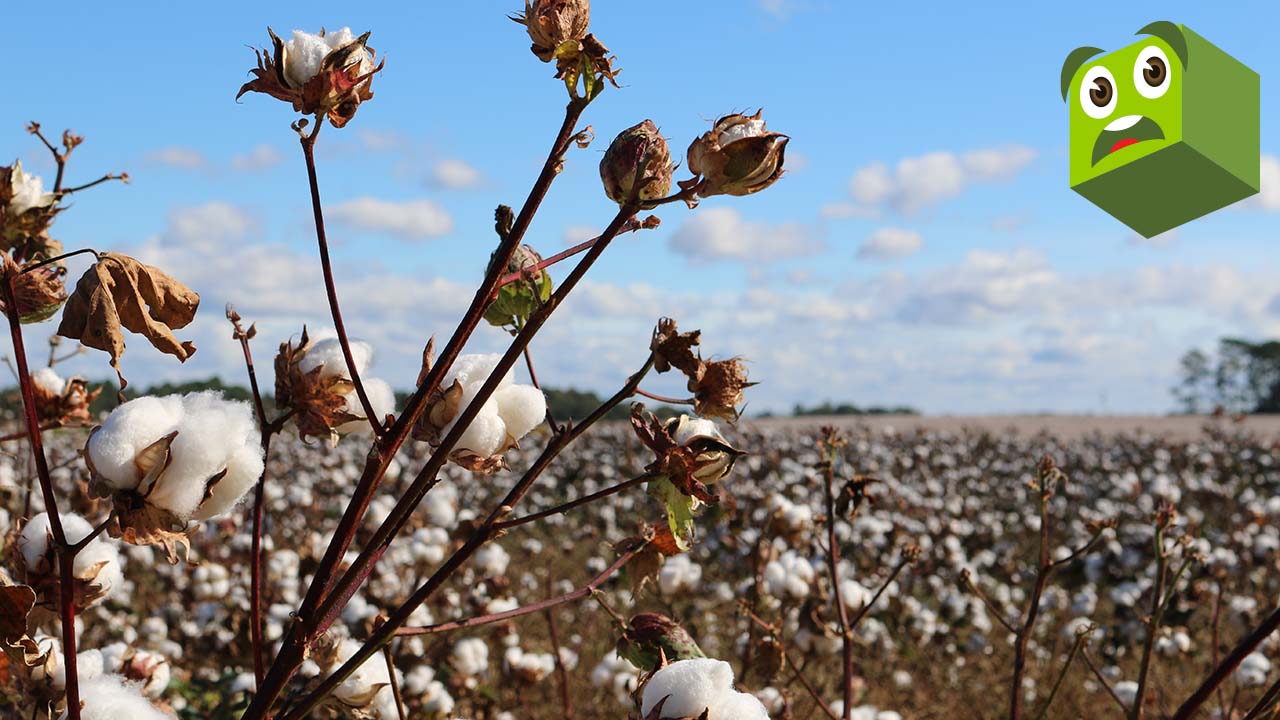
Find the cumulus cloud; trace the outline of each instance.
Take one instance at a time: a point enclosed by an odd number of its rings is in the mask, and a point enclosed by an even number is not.
[[[798,223],[774,224],[746,220],[735,210],[728,208],[708,208],[697,213],[684,223],[669,239],[669,249],[694,261],[713,261],[732,260],[755,263],[806,256],[821,252],[825,246],[815,229]]]
[[[1280,159],[1273,155],[1263,154],[1260,159],[1260,193],[1247,201],[1257,208],[1269,212],[1280,211]]]
[[[893,227],[882,227],[872,232],[861,244],[857,254],[859,258],[883,260],[902,258],[915,254],[923,248],[923,239],[919,233],[911,230]]]
[[[1035,158],[1035,151],[1024,146],[1012,145],[1004,147],[981,149],[962,154],[941,151],[901,159],[893,168],[882,162],[869,164],[856,170],[849,184],[849,192],[860,212],[878,212],[888,208],[900,214],[910,214],[956,197],[973,185],[1007,180],[1015,176]],[[844,207],[846,213],[855,211]]]
[[[259,144],[247,153],[239,154],[232,157],[230,164],[233,170],[250,172],[268,169],[282,163],[283,157],[277,149],[267,144]]]
[[[170,146],[149,151],[144,154],[144,161],[148,163],[186,170],[199,170],[207,168],[209,164],[208,160],[202,152],[194,148],[179,146]]]
[[[329,216],[336,222],[353,229],[385,233],[407,241],[417,241],[449,234],[453,228],[452,218],[441,206],[427,199],[400,201],[390,201],[364,196],[336,205],[329,210]]]
[[[482,177],[479,171],[464,161],[456,159],[445,159],[436,163],[432,169],[431,184],[450,189],[471,189],[481,184]]]

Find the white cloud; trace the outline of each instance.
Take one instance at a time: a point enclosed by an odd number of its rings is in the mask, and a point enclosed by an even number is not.
[[[1178,229],[1174,228],[1163,233],[1148,238],[1136,233],[1130,234],[1126,240],[1129,245],[1147,247],[1157,249],[1162,249],[1170,247],[1178,238]]]
[[[872,232],[861,244],[857,254],[859,258],[876,259],[893,259],[907,257],[916,253],[923,247],[923,239],[918,232],[901,228],[891,227],[882,227]]]
[[[364,196],[336,205],[328,210],[329,215],[334,221],[355,229],[386,233],[407,241],[415,241],[445,235],[452,231],[453,225],[451,217],[441,206],[429,200],[390,201]]]
[[[599,235],[599,229],[593,226],[583,225],[573,225],[566,227],[562,235],[562,241],[567,246],[573,246],[594,238]]]
[[[364,149],[373,152],[386,152],[403,150],[411,146],[411,141],[405,136],[397,131],[391,130],[377,130],[366,128],[362,128],[357,131],[356,136]]]
[[[735,210],[728,208],[708,208],[698,212],[681,226],[670,238],[668,244],[671,250],[690,259],[703,261],[734,260],[753,263],[812,255],[821,251],[825,246],[814,229],[797,223],[775,225],[762,222],[747,221]]]
[[[892,168],[880,162],[864,166],[856,170],[849,184],[849,191],[857,206],[865,212],[872,212],[887,207],[901,214],[909,214],[956,197],[973,184],[1009,180],[1024,168],[1035,158],[1035,150],[1012,144],[1004,147],[981,149],[959,155],[949,152],[934,152],[902,159]]]
[[[1259,209],[1270,212],[1280,211],[1280,159],[1273,155],[1263,154],[1260,159],[1260,193],[1249,201]]]
[[[283,157],[276,148],[267,144],[259,144],[249,152],[233,156],[230,164],[232,169],[240,171],[258,171],[268,169],[282,162]]]
[[[464,161],[456,159],[445,159],[436,163],[432,170],[431,183],[449,189],[468,189],[476,187],[481,184],[482,177],[479,171]]]
[[[149,151],[144,155],[145,162],[186,170],[199,170],[208,167],[209,162],[203,153],[193,148],[178,146],[171,146]]]

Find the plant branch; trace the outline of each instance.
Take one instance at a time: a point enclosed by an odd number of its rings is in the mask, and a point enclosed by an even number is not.
[[[366,417],[376,438],[384,433],[383,419],[376,416],[358,372],[347,335],[336,290],[329,253],[314,156],[314,148],[320,130],[324,124],[323,118],[317,117],[313,131],[300,137],[308,175],[316,235],[318,244],[322,270],[330,310],[349,376]]]
[[[555,515],[564,513],[576,507],[613,495],[642,483],[652,480],[657,476],[649,473],[645,473],[607,488],[545,510],[514,519],[500,521],[494,525],[499,531],[509,529]]]
[[[1049,695],[1040,711],[1036,716],[1036,720],[1044,720],[1072,665],[1075,658],[1081,649],[1088,635],[1086,631],[1077,634],[1075,641],[1062,668],[1057,677]]]
[[[1215,669],[1176,711],[1170,720],[1188,720],[1210,696],[1235,670],[1243,660],[1280,626],[1280,607],[1278,607],[1252,632],[1238,643],[1234,649],[1222,661]]]
[[[830,449],[830,454],[826,461],[824,471],[824,481],[826,509],[826,526],[828,543],[827,562],[830,579],[841,628],[843,671],[842,681],[843,703],[843,720],[850,720],[852,716],[854,693],[853,635],[848,612],[843,599],[838,570],[840,558],[839,547],[835,533],[836,511],[834,487],[834,473],[837,454],[833,431],[831,439],[827,444]]]
[[[795,676],[806,690],[818,706],[830,720],[842,720],[823,699],[821,695],[808,679],[800,666],[796,665],[786,650],[786,645],[781,636],[781,632],[778,626],[765,622],[749,609],[745,609],[751,621],[762,629],[774,636],[778,643],[779,648],[782,654],[784,664],[793,668],[795,672]]]
[[[109,173],[95,180],[85,184],[64,190],[56,191],[60,197],[70,195],[93,187],[106,182],[114,180],[120,180],[128,184],[129,178],[128,173],[123,173],[115,174]]]
[[[638,389],[636,394],[656,401],[674,405],[694,405],[694,398],[678,399],[651,393],[642,389]]]
[[[80,703],[77,671],[73,565],[78,548],[69,543],[62,524],[42,438],[34,395],[34,386],[29,371],[17,303],[13,287],[12,276],[6,273],[0,277],[0,290],[9,326],[28,437],[57,553],[59,570],[59,611],[61,623],[65,674],[65,687],[68,720],[80,720]]]
[[[1096,665],[1089,654],[1087,648],[1081,647],[1081,656],[1085,661],[1092,673],[1108,694],[1125,714],[1129,713],[1129,708],[1119,696],[1113,686]]]

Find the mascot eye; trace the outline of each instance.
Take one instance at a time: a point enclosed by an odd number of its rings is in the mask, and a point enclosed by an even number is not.
[[[1096,119],[1101,119],[1110,115],[1115,109],[1117,97],[1115,80],[1109,70],[1101,66],[1096,66],[1087,70],[1083,78],[1080,90],[1080,104],[1085,113],[1090,117]]]
[[[1144,98],[1153,99],[1163,96],[1170,86],[1170,64],[1166,55],[1162,49],[1153,45],[1144,48],[1138,55],[1133,71],[1135,88]]]

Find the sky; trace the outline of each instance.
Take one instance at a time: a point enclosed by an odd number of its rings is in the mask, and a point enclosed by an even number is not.
[[[621,89],[609,88],[586,112],[597,139],[587,150],[573,149],[525,240],[546,256],[597,233],[616,211],[599,186],[598,163],[612,136],[645,118],[655,120],[677,156],[720,115],[762,108],[770,129],[789,134],[786,176],[760,195],[708,198],[696,209],[663,207],[661,228],[620,237],[534,341],[532,355],[545,385],[612,392],[645,360],[652,326],[663,315],[703,332],[703,355],[745,358],[758,385],[748,391],[748,414],[828,401],[912,406],[929,413],[1162,413],[1173,409],[1178,357],[1191,347],[1212,348],[1223,334],[1258,339],[1280,335],[1280,289],[1274,231],[1280,218],[1280,147],[1274,130],[1275,95],[1267,81],[1280,67],[1271,39],[1280,9],[1268,2],[1176,2],[1120,8],[1112,2],[858,3],[827,0],[728,0],[627,2],[596,0],[591,29],[616,55]],[[352,123],[322,132],[316,155],[347,329],[377,348],[373,374],[409,390],[428,335],[448,336],[470,299],[494,244],[492,209],[522,203],[561,121],[566,92],[506,14],[523,9],[513,0],[462,3],[119,3],[68,7],[43,3],[5,3],[0,12],[11,58],[25,59],[0,102],[0,154],[51,178],[54,164],[24,126],[33,119],[55,134],[68,127],[86,136],[67,171],[72,184],[123,170],[133,179],[78,195],[53,230],[66,246],[132,253],[193,287],[204,297],[196,322],[178,335],[200,349],[184,366],[131,336],[121,365],[139,385],[211,376],[244,383],[243,361],[222,311],[228,301],[259,328],[254,354],[267,367],[278,344],[302,328],[328,325],[304,168],[289,106],[260,93],[233,99],[255,61],[250,46],[270,46],[266,31],[351,27],[388,61]],[[1262,193],[1148,241],[1071,191],[1067,181],[1067,112],[1057,84],[1063,59],[1078,45],[1119,48],[1156,18],[1186,24],[1262,75]],[[94,351],[67,362],[64,372],[110,378],[105,355]],[[508,336],[486,326],[471,341],[472,351],[499,352]],[[646,385],[654,392],[680,394],[680,379],[662,375]],[[27,328],[34,355],[56,325]]]

